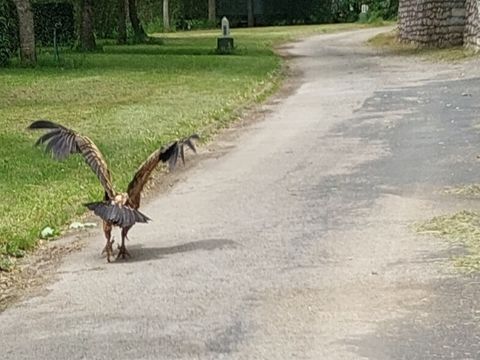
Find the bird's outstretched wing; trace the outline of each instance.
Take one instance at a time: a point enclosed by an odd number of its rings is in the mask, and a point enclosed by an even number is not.
[[[184,164],[185,160],[184,154],[185,150],[184,147],[186,146],[196,153],[194,141],[199,139],[198,135],[194,134],[184,139],[172,143],[153,152],[138,169],[128,186],[127,191],[129,197],[133,202],[137,202],[141,193],[151,174],[157,165],[161,162],[168,163],[169,169],[172,170],[175,168],[179,154]]]
[[[34,145],[46,144],[45,153],[51,153],[54,158],[58,160],[62,160],[66,158],[71,154],[78,153],[82,154],[86,162],[96,175],[109,197],[113,199],[115,195],[109,170],[103,156],[97,147],[88,137],[80,135],[74,131],[56,123],[46,120],[39,120],[32,123],[28,128],[31,129],[46,129],[50,131],[41,136]]]
[[[140,222],[145,223],[152,220],[139,211],[128,206],[119,206],[118,204],[114,204],[110,201],[104,201],[102,202],[95,202],[84,204],[90,210],[94,211],[94,213],[105,221],[112,224],[123,228],[132,226],[136,223]]]

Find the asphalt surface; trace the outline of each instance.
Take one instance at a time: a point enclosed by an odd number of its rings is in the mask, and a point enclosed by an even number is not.
[[[373,29],[345,33],[317,36],[283,49],[289,52],[298,87],[287,97],[275,99],[261,109],[261,120],[216,141],[216,150],[183,175],[173,189],[149,202],[143,209],[155,222],[133,228],[128,246],[133,258],[109,265],[99,256],[104,240],[99,230],[86,239],[87,247],[66,257],[46,291],[0,313],[0,359],[452,359],[480,359],[480,277],[456,273],[449,258],[456,250],[443,241],[416,235],[411,226],[414,222],[467,205],[442,194],[442,188],[478,181],[478,107],[480,66],[475,62],[450,65],[388,55],[365,47],[362,42],[383,29]]]

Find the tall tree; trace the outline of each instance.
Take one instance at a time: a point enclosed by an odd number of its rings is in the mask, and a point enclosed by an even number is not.
[[[213,22],[216,20],[216,0],[208,0],[208,19]]]
[[[165,32],[170,31],[170,26],[169,7],[169,0],[163,0],[163,27]]]
[[[253,27],[254,25],[254,9],[253,0],[247,0],[247,4],[248,22],[248,27]]]
[[[117,23],[118,36],[117,40],[118,44],[126,44],[127,40],[126,19],[126,4],[125,0],[117,0],[118,14],[118,25]]]
[[[14,0],[18,16],[19,26],[20,54],[22,64],[27,65],[32,65],[36,64],[36,57],[35,40],[34,25],[33,14],[30,0]]]
[[[146,41],[147,36],[142,26],[138,17],[137,7],[136,2],[136,0],[128,0],[129,9],[129,13],[130,19],[134,33],[134,37],[135,37],[134,41],[137,43],[142,43]]]
[[[94,0],[81,0],[81,12],[80,35],[80,49],[84,51],[92,51],[96,49],[96,45],[94,31],[94,9],[93,4]]]

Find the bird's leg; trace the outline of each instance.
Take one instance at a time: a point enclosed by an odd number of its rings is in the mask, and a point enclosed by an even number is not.
[[[123,259],[124,259],[128,256],[129,257],[131,257],[130,253],[127,250],[125,244],[125,239],[127,238],[127,234],[130,228],[130,227],[126,228],[122,228],[122,234],[121,232],[122,240],[121,245],[118,246],[119,253],[117,255],[117,259],[121,257]]]
[[[112,225],[105,222],[103,224],[103,228],[106,240],[106,244],[103,250],[102,251],[102,255],[106,253],[107,260],[108,262],[112,261],[110,259],[113,254],[113,247],[114,239],[111,237]]]

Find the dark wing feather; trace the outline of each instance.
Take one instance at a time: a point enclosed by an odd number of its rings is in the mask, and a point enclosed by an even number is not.
[[[199,140],[199,136],[196,134],[194,134],[190,136],[179,141],[179,149],[182,161],[182,162],[185,166],[185,154],[184,156],[185,150],[185,146],[189,147],[195,154],[197,151],[193,140]]]
[[[38,120],[34,122],[29,126],[29,129],[68,129],[61,125],[56,123],[49,120]]]
[[[106,163],[101,153],[94,143],[87,137],[81,135],[70,129],[63,126],[47,120],[39,120],[32,123],[28,129],[51,129],[51,131],[41,136],[34,145],[46,144],[45,151],[52,154],[55,159],[62,160],[66,158],[71,154],[78,153],[82,154],[86,162],[96,175],[109,197],[114,198],[115,193],[112,185],[111,176]]]
[[[108,201],[102,202],[95,202],[84,204],[87,208],[93,211],[98,216],[103,220],[114,225],[122,227],[128,227],[132,226],[136,223],[145,223],[151,220],[148,217],[139,211],[128,206],[119,206]]]
[[[60,132],[60,130],[55,130],[50,132],[49,132],[43,135],[36,141],[35,146],[37,146],[48,141],[51,138],[58,135]]]
[[[194,134],[190,136],[180,141],[180,143],[183,145],[187,145],[195,154],[196,152],[196,148],[194,143],[193,140],[197,140],[196,141],[200,139],[199,135],[195,134]]]

